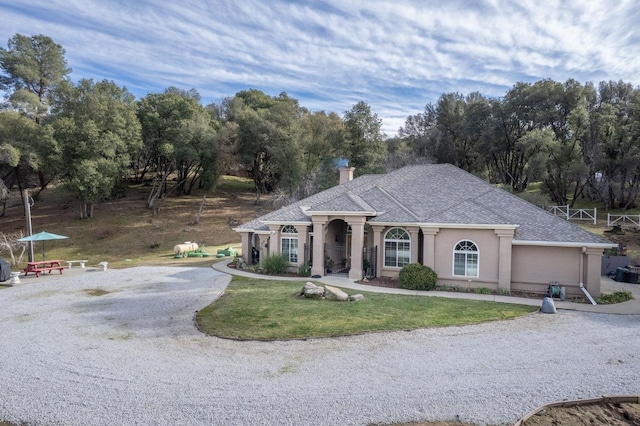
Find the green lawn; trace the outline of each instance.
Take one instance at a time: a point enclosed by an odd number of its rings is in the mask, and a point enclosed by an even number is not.
[[[341,302],[306,299],[297,297],[304,282],[263,280],[235,276],[222,297],[197,313],[196,320],[201,330],[208,334],[220,337],[253,340],[282,340],[347,335],[380,331],[402,330],[441,326],[460,325],[509,319],[536,311],[537,307],[502,303],[428,297],[364,293],[366,300],[359,302]],[[347,290],[350,295],[354,290]]]

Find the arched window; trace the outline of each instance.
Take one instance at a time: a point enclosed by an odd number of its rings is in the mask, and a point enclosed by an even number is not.
[[[290,225],[287,225],[282,228],[281,233],[281,253],[287,257],[290,263],[298,263],[298,232],[294,226]]]
[[[409,235],[403,228],[392,228],[385,234],[384,241],[384,260],[384,265],[387,267],[398,267],[400,268],[410,263],[411,244]]]
[[[473,241],[463,240],[456,244],[454,249],[453,276],[478,277],[479,265],[479,253],[477,245]]]

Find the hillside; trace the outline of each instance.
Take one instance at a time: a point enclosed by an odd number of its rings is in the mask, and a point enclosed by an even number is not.
[[[47,259],[88,259],[91,266],[107,260],[113,268],[147,264],[211,264],[208,258],[173,259],[173,247],[179,243],[190,241],[205,245],[210,253],[215,254],[217,249],[231,245],[240,248],[240,236],[231,228],[273,210],[270,197],[263,195],[261,205],[256,205],[253,184],[249,179],[230,176],[224,176],[214,192],[208,194],[198,226],[194,222],[203,194],[195,190],[194,195],[180,197],[170,196],[161,202],[160,214],[153,216],[152,210],[146,208],[146,200],[150,190],[149,186],[136,186],[128,188],[124,197],[100,203],[95,206],[93,219],[79,220],[79,204],[72,195],[56,188],[43,191],[32,209],[33,232],[46,231],[68,236],[66,240],[49,241],[45,243]],[[597,226],[585,221],[575,223],[614,242],[624,244],[633,263],[640,263],[640,230],[633,228],[624,228],[621,233],[607,233],[605,210],[599,210],[600,217]],[[0,232],[9,233],[26,230],[21,201],[15,190],[12,197],[8,202],[5,216],[0,219]],[[42,258],[42,243],[36,243],[35,252],[37,260]],[[8,254],[1,252],[0,257],[9,258]]]
[[[108,261],[110,266],[119,267],[147,264],[185,263],[194,264],[202,263],[211,264],[206,258],[173,259],[173,246],[188,241],[204,244],[209,252],[215,254],[215,249],[233,244],[239,248],[240,237],[231,227],[250,220],[271,210],[270,197],[263,197],[260,205],[256,205],[252,183],[245,179],[229,176],[222,179],[216,190],[208,195],[198,225],[194,223],[202,198],[202,193],[196,192],[191,196],[175,197],[171,196],[163,200],[158,216],[153,216],[152,210],[146,208],[146,201],[150,188],[142,186],[128,188],[124,197],[100,203],[95,206],[93,219],[79,220],[79,205],[72,195],[57,189],[49,189],[42,192],[32,209],[32,224],[34,233],[45,231],[68,236],[66,240],[46,241],[45,246],[47,259],[88,259],[91,266],[103,261]],[[7,202],[6,215],[0,219],[0,232],[9,233],[27,230],[20,197],[14,191],[14,197]],[[42,259],[42,242],[37,242],[34,248],[36,260]],[[4,252],[2,258],[10,258]]]

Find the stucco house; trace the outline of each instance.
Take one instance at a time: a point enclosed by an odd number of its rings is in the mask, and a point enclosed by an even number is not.
[[[551,281],[566,287],[568,295],[581,295],[580,283],[594,296],[600,295],[601,257],[604,249],[614,247],[612,243],[449,164],[408,166],[382,175],[366,175],[353,179],[353,168],[341,167],[339,185],[296,202],[235,228],[242,238],[242,254],[254,253],[261,259],[272,254],[286,254],[293,269],[304,263],[310,263],[312,275],[343,273],[353,280],[378,276],[396,276],[404,265],[416,262],[429,266],[437,273],[439,285],[479,287],[545,294]]]

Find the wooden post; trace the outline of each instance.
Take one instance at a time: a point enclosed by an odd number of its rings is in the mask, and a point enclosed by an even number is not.
[[[32,235],[31,206],[29,202],[29,198],[28,189],[23,189],[23,198],[27,230],[28,236]],[[29,241],[29,252],[28,254],[29,258],[29,262],[33,262],[34,258],[33,241]]]

